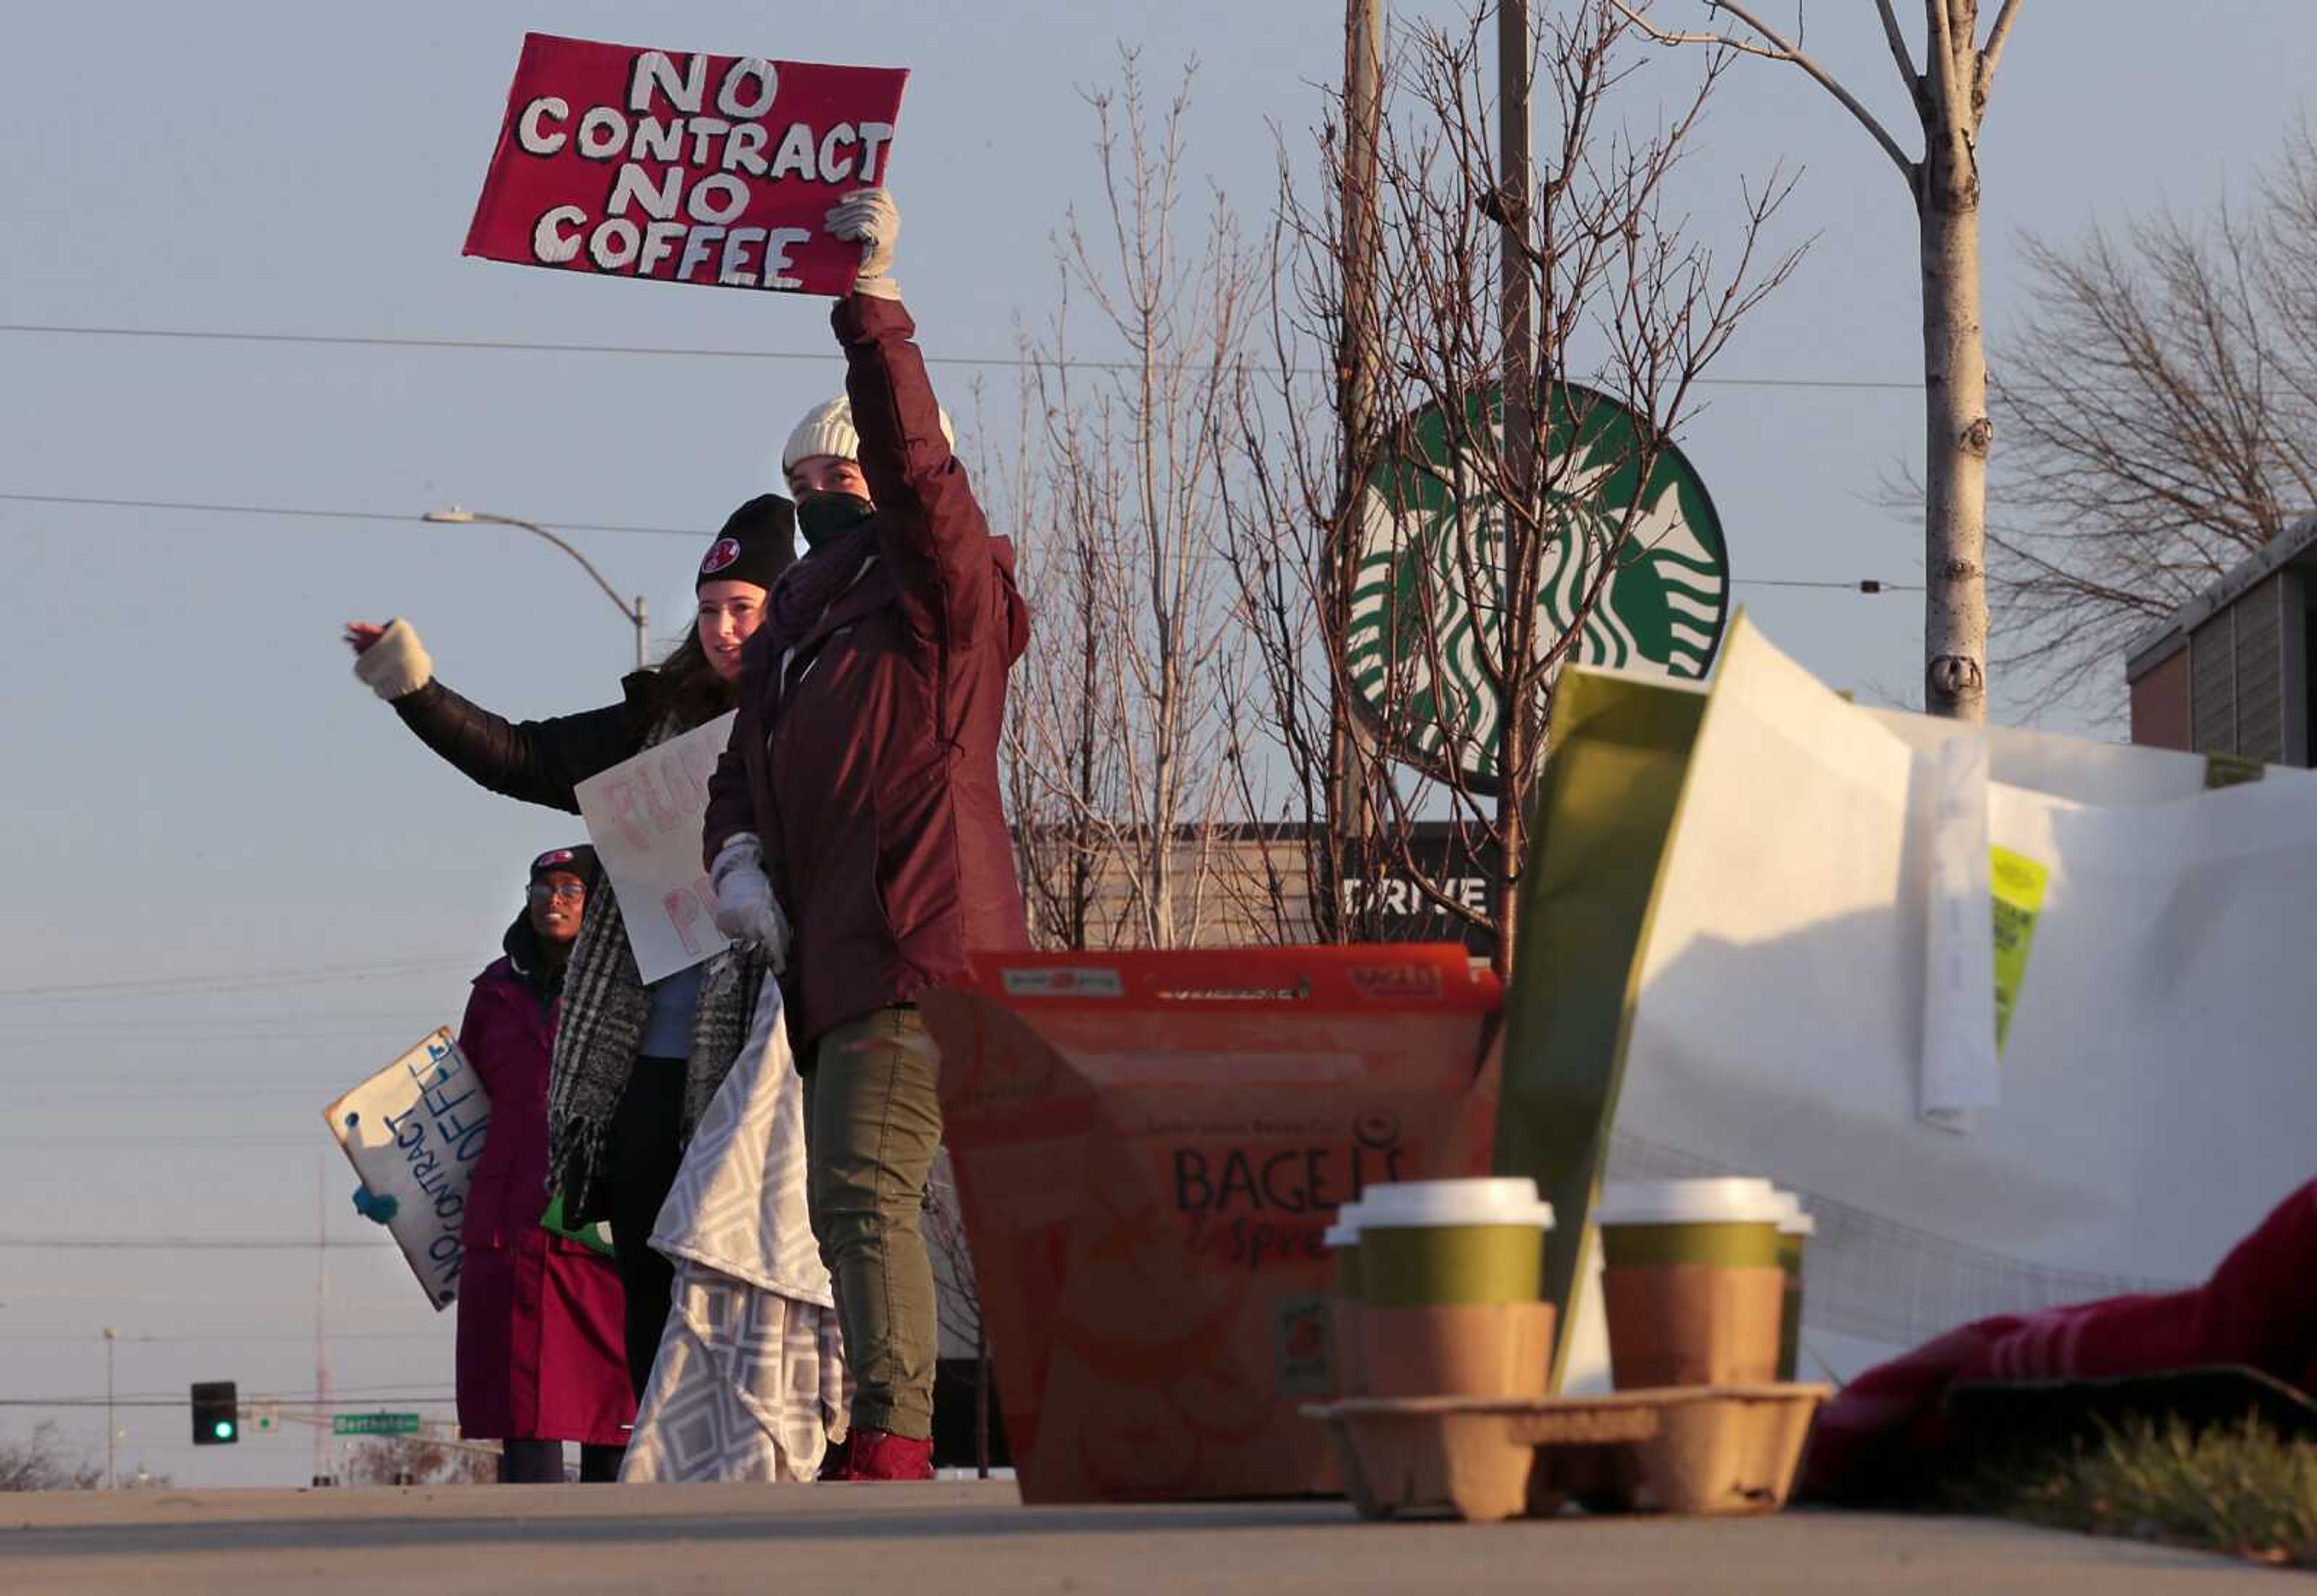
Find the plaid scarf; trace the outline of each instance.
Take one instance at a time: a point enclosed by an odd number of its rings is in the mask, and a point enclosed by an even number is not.
[[[574,1224],[603,1216],[591,1206],[612,1123],[632,1074],[650,1012],[650,993],[640,977],[615,895],[608,882],[599,880],[589,895],[582,924],[567,964],[550,1070],[549,1118],[550,1178]],[[704,966],[692,1033],[678,1146],[686,1145],[746,1039],[766,967],[760,951],[735,946],[717,955]],[[672,716],[655,728],[641,746],[649,748],[684,730]]]

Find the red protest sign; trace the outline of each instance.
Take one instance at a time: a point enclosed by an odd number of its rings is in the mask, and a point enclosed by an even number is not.
[[[835,295],[849,292],[859,263],[860,244],[825,234],[824,214],[841,194],[883,182],[907,71],[652,50],[532,33],[525,36],[499,139],[462,253],[497,260],[612,275]]]

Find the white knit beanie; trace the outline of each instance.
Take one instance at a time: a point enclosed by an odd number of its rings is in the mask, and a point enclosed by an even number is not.
[[[801,460],[823,455],[857,462],[859,455],[859,437],[854,426],[848,397],[841,395],[810,408],[791,434],[782,453],[781,471],[783,475]],[[937,416],[944,436],[954,448],[956,435],[945,410],[937,407]]]

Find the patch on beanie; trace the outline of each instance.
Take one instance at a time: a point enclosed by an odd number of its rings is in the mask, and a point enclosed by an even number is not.
[[[569,865],[576,859],[576,854],[570,848],[559,848],[544,853],[533,861],[531,869],[534,874],[559,865]]]
[[[702,560],[700,569],[701,576],[710,576],[728,569],[738,560],[742,551],[740,542],[735,537],[726,536],[719,539],[711,547]]]

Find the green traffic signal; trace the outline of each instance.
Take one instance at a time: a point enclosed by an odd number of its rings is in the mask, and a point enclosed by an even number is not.
[[[234,1381],[195,1382],[191,1387],[192,1438],[196,1446],[235,1444],[238,1441],[237,1387]]]

